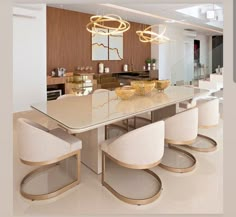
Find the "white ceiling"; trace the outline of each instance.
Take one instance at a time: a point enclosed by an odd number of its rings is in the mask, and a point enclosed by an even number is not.
[[[106,0],[106,2],[111,4],[103,4],[102,5],[103,1],[89,0],[15,0],[15,2],[20,3],[40,3],[44,2],[51,6],[71,10],[92,14],[104,14],[111,13],[120,15],[124,19],[135,22],[150,24],[154,24],[163,23],[174,26],[184,29],[194,29],[195,31],[209,35],[215,35],[223,33],[223,23],[215,23],[220,27],[211,26],[206,23],[210,21],[203,16],[199,19],[195,17],[185,15],[176,11],[176,10],[190,7],[195,6],[210,4],[214,3],[223,8],[223,0],[147,0],[143,1],[133,0],[120,0],[116,1],[112,0]],[[164,21],[169,19],[171,20],[175,20],[178,22],[168,24]],[[113,7],[119,7],[118,9]]]

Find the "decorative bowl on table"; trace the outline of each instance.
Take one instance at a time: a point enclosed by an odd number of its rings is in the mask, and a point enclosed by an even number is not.
[[[154,89],[155,85],[155,81],[152,81],[141,80],[137,81],[131,81],[131,85],[135,90],[137,95],[141,95],[143,96],[148,94]]]
[[[121,87],[115,88],[115,92],[118,97],[123,100],[126,100],[132,97],[135,93],[135,89],[130,86],[125,86]]]
[[[166,89],[170,84],[170,80],[155,80],[155,87],[158,91],[163,92],[165,88]]]

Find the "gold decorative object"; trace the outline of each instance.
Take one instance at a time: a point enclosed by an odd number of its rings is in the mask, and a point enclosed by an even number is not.
[[[139,36],[139,40],[142,42],[146,43],[151,42],[149,43],[159,44],[164,43],[170,40],[168,37],[164,36],[164,35],[166,31],[166,27],[164,27],[163,31],[161,33],[157,33],[153,31],[152,32],[153,27],[157,27],[160,25],[151,25],[153,26],[149,26],[142,31],[140,30],[135,32]]]
[[[113,35],[122,33],[130,29],[130,23],[122,19],[120,16],[112,14],[107,14],[109,15],[97,15],[90,17],[90,22],[86,25],[86,29],[90,32],[94,34],[107,35]],[[99,28],[110,30],[106,32],[100,31],[99,31]],[[117,26],[115,27],[114,28],[114,23],[117,23]],[[109,23],[111,24],[113,25],[109,25]]]
[[[155,80],[155,88],[159,91],[161,92],[165,90],[163,89],[166,89],[170,84],[170,80]]]
[[[141,81],[131,81],[131,85],[135,90],[137,95],[146,95],[148,94],[154,89],[155,85],[155,81],[143,81],[139,80]]]
[[[122,87],[119,87],[115,89],[116,95],[123,100],[126,100],[132,97],[135,93],[135,89],[130,86],[126,86]]]

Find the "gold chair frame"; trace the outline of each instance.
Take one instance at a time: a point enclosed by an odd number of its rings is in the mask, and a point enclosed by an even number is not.
[[[216,150],[217,149],[217,145],[218,145],[216,141],[213,139],[207,136],[200,134],[198,134],[198,138],[199,137],[206,139],[211,143],[212,143],[213,146],[208,148],[200,148],[189,145],[187,145],[184,147],[191,149],[195,151],[202,152],[212,152]]]
[[[20,192],[22,196],[28,199],[33,200],[43,200],[55,197],[59,195],[72,188],[80,183],[80,150],[78,151],[79,150],[75,151],[55,159],[50,161],[38,162],[34,162],[26,161],[21,159],[22,162],[27,165],[34,166],[40,166],[40,167],[27,174],[22,180],[20,184]],[[33,176],[51,168],[58,165],[59,162],[68,158],[73,157],[71,156],[76,156],[77,158],[77,179],[71,183],[68,184],[52,192],[44,194],[39,194],[37,195],[28,193],[23,190],[23,189],[25,182]]]
[[[102,185],[108,189],[113,195],[122,201],[130,204],[137,205],[143,205],[148,204],[154,201],[160,196],[162,189],[162,184],[161,180],[157,174],[150,170],[150,168],[152,168],[160,164],[160,161],[157,162],[152,164],[146,165],[133,165],[124,163],[114,158],[108,154],[106,152],[102,151]],[[148,173],[154,177],[158,183],[159,183],[160,187],[156,193],[152,196],[148,198],[138,199],[130,198],[123,195],[118,192],[105,181],[105,177],[106,171],[105,169],[106,165],[106,157],[107,157],[115,163],[123,167],[131,169],[140,169]]]
[[[160,163],[160,167],[169,171],[177,173],[185,173],[193,171],[195,169],[197,161],[195,157],[190,153],[180,148],[176,147],[176,145],[181,146],[186,146],[190,147],[190,145],[194,143],[196,140],[196,139],[188,141],[179,141],[167,140],[166,138],[166,143],[168,144],[168,148],[174,150],[175,152],[179,152],[183,154],[187,157],[192,160],[192,165],[189,166],[184,168],[173,167],[166,165],[162,163]]]

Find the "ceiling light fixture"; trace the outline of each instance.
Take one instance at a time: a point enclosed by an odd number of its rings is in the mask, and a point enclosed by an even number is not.
[[[116,9],[126,11],[132,13],[139,14],[139,15],[151,17],[163,20],[170,20],[169,18],[161,16],[155,15],[157,14],[152,14],[150,13],[137,10],[128,8],[126,7],[105,3],[107,4],[100,4],[107,7]],[[197,28],[209,31],[221,34],[223,34],[223,31],[221,31],[206,27],[195,24],[182,21],[176,21],[176,23],[184,25],[191,26],[195,28]]]
[[[154,29],[152,28],[159,27],[158,23],[157,25],[155,25],[149,26],[142,31],[141,30],[137,31],[136,32],[139,37],[139,39],[141,42],[148,43],[148,42],[156,44],[161,44],[166,42],[170,40],[168,37],[164,36],[164,35],[166,31],[166,27],[164,25],[163,31],[161,33],[157,33],[151,30]]]
[[[130,29],[130,23],[122,19],[120,16],[112,14],[107,14],[109,15],[97,15],[90,17],[90,22],[86,25],[86,29],[90,32],[94,34],[107,35],[113,35],[122,33]],[[109,30],[110,31],[105,32],[98,30],[101,29],[101,28]],[[114,28],[114,24],[119,24],[115,27]]]

